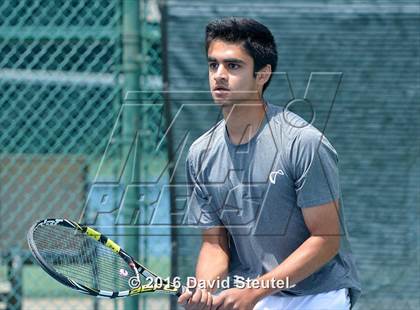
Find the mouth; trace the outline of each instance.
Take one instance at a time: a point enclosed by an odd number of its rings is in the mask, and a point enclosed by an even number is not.
[[[229,89],[226,87],[218,86],[213,88],[213,93],[215,97],[219,98],[223,98],[229,95]]]
[[[230,90],[226,87],[222,86],[217,86],[213,88],[213,91],[221,91],[219,92],[224,91],[228,91]]]

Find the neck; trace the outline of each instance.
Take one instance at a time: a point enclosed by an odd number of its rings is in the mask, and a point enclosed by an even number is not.
[[[254,102],[243,104],[235,104],[223,107],[223,113],[227,128],[229,137],[232,143],[237,144],[243,144],[249,142],[252,138],[257,132],[265,116],[265,104],[263,100],[257,100]]]

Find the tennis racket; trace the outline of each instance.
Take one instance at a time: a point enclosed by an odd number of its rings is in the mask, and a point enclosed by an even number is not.
[[[34,224],[30,229],[27,236],[29,247],[36,260],[45,271],[56,280],[65,285],[82,293],[98,297],[113,298],[131,296],[149,292],[165,292],[180,296],[187,288],[183,286],[175,284],[158,276],[139,263],[116,243],[101,233],[91,228],[66,219],[45,219]]]

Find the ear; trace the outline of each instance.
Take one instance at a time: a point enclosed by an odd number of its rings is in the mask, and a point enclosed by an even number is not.
[[[257,83],[262,86],[268,81],[272,73],[271,67],[272,66],[268,64],[257,72],[256,77]]]

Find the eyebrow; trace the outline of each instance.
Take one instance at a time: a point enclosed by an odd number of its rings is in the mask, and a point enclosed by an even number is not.
[[[245,62],[243,60],[235,58],[225,58],[227,59],[223,59],[223,62],[235,63],[244,64]],[[208,57],[208,62],[217,62],[217,59],[213,57]]]

